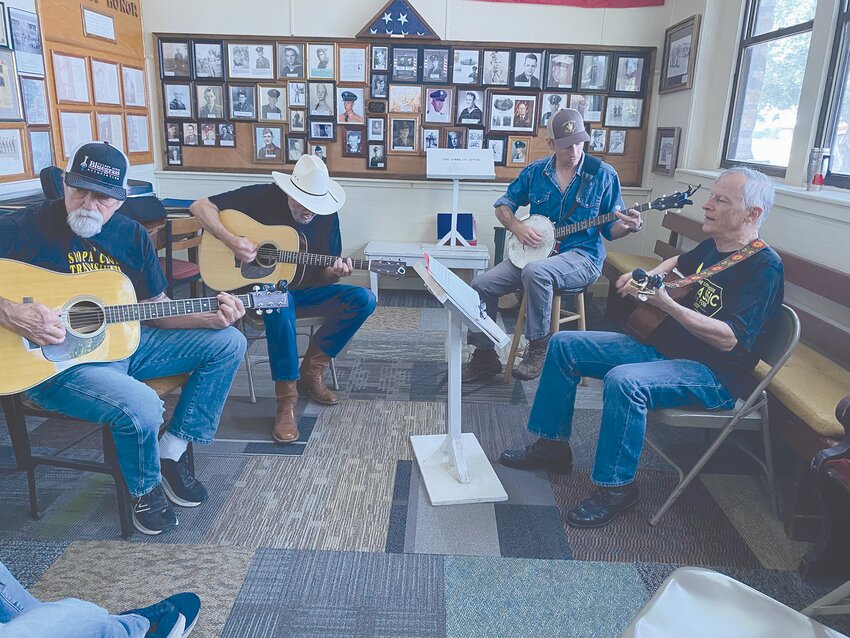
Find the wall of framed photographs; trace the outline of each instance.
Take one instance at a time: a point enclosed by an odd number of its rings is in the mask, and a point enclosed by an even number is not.
[[[546,122],[559,108],[573,107],[583,112],[591,139],[587,151],[616,166],[624,185],[641,185],[655,49],[504,43],[414,42],[346,39],[237,37],[217,39],[192,34],[155,34],[160,76],[159,96],[165,118],[159,127],[167,170],[255,171],[291,166],[304,152],[322,156],[335,176],[422,179],[427,147],[492,148],[497,162],[497,179],[510,180],[529,162],[549,154],[546,142]]]

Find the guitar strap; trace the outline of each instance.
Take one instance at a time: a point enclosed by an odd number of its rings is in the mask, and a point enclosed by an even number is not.
[[[596,176],[601,166],[601,161],[594,157],[585,154],[581,175],[580,174],[581,181],[572,206],[568,211],[566,215],[561,217],[558,222],[558,225],[562,225],[573,215],[580,204],[586,189],[590,183]]]
[[[768,246],[761,238],[757,238],[734,253],[730,255],[713,265],[699,272],[670,283],[663,286],[666,288],[680,288],[685,287],[716,274],[733,266],[756,254]]]

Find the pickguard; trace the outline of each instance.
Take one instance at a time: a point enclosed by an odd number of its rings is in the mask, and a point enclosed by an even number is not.
[[[264,266],[254,261],[252,262],[242,262],[240,266],[240,274],[246,279],[260,279],[268,276],[273,273],[276,267],[276,264],[271,266]]]
[[[79,337],[67,332],[64,341],[60,344],[45,346],[41,348],[43,354],[46,359],[53,362],[60,362],[75,359],[96,350],[103,343],[106,332],[102,331],[95,336],[88,338]]]

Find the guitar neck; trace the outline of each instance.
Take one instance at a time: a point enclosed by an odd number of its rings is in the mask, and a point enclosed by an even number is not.
[[[289,263],[317,267],[332,267],[338,257],[334,256],[299,252],[295,251],[278,251],[277,261],[281,263]],[[353,268],[359,270],[370,270],[370,260],[353,259],[352,262]]]
[[[578,222],[561,227],[556,229],[554,237],[556,240],[561,239],[571,234],[597,226],[603,225],[617,219],[616,213],[611,213],[600,215]],[[641,213],[652,208],[652,203],[646,203],[633,207]]]
[[[140,321],[194,314],[217,312],[220,304],[216,297],[172,300],[157,302],[145,302],[133,304],[105,306],[104,311],[104,317],[107,324],[134,321]],[[250,294],[236,295],[243,304],[246,310],[255,307]]]

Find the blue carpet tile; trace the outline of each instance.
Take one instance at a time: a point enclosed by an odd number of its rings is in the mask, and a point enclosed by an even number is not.
[[[345,636],[355,638],[435,638],[445,636],[445,608],[442,558],[425,555],[260,549],[255,555],[221,638],[267,638],[272,636],[301,637]]]
[[[403,553],[404,549],[412,468],[413,462],[408,460],[397,460],[396,465],[396,471],[393,490],[393,500],[390,511],[386,545],[386,552],[393,553]]]
[[[32,588],[40,577],[67,548],[68,543],[49,543],[23,539],[0,539],[0,560],[25,588]]]
[[[558,508],[553,506],[513,505],[509,503],[495,503],[495,513],[498,531],[500,549],[502,557],[549,559],[571,559],[572,555],[564,530]]]

